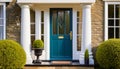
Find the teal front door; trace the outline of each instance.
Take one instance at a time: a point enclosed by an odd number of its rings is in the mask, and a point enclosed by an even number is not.
[[[72,60],[72,9],[70,8],[66,9],[68,8],[61,8],[63,9],[59,8],[51,8],[50,11],[50,60]]]

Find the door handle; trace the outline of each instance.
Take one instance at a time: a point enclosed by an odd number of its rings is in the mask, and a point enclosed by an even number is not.
[[[73,34],[71,30],[70,32],[70,40],[72,40],[73,36]]]

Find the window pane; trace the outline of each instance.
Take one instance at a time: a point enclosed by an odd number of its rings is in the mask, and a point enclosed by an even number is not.
[[[82,27],[81,23],[77,23],[77,33],[79,36],[82,32]]]
[[[120,5],[116,5],[115,8],[116,8],[115,13],[116,11],[116,18],[120,18]]]
[[[44,34],[44,24],[41,24],[41,34]]]
[[[41,11],[41,22],[45,23],[44,22],[44,11]]]
[[[120,20],[116,20],[116,26],[120,26]]]
[[[3,6],[0,6],[0,18],[3,18]]]
[[[3,19],[0,19],[0,25],[2,26],[4,24]]]
[[[42,34],[41,39],[44,43],[44,36]]]
[[[81,37],[79,36],[77,36],[77,51],[80,51],[81,49]]]
[[[116,36],[116,38],[119,38],[120,32],[120,28],[116,28],[115,32]]]
[[[35,36],[31,36],[31,45],[33,45],[33,41],[35,40]]]
[[[108,26],[114,26],[114,20],[109,20],[108,22]]]
[[[30,11],[30,18],[31,22],[35,22],[35,11],[31,10]]]
[[[109,40],[110,38],[114,38],[114,28],[108,28],[108,36]]]
[[[114,5],[108,5],[108,18],[114,18]]]
[[[35,34],[35,24],[31,24],[31,34]]]
[[[58,26],[59,30],[59,34],[64,34],[64,11],[59,11],[58,14],[58,25],[59,27]]]
[[[3,26],[0,26],[0,40],[3,39]]]
[[[77,11],[77,22],[79,22],[79,11]]]
[[[53,34],[57,34],[57,24],[56,26],[57,22],[57,11],[53,11],[52,15],[53,13],[52,17],[53,25],[52,23],[53,27]]]
[[[77,17],[79,17],[79,11],[77,11]]]
[[[70,32],[70,11],[65,11],[65,19],[66,27],[65,25],[66,29],[66,34],[69,34]]]

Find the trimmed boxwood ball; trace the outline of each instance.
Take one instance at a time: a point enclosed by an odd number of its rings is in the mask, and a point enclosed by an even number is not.
[[[12,40],[0,40],[0,69],[19,69],[23,68],[26,62],[26,55],[24,50],[21,45],[16,42]]]
[[[42,48],[43,49],[44,48],[44,44],[43,41],[38,39],[39,40],[34,40],[33,44],[33,48]]]
[[[98,63],[102,69],[120,69],[120,39],[110,39],[104,42],[99,45],[96,53],[96,59]]]

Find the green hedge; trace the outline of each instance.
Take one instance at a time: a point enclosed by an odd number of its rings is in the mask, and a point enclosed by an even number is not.
[[[19,67],[19,69],[24,67],[24,66],[26,62],[26,56],[25,52],[21,46],[21,45],[16,42],[12,40],[0,40],[0,69],[18,69]]]
[[[120,69],[120,39],[112,39],[108,40],[100,44],[97,50],[96,55],[96,59],[98,63],[102,69]]]

